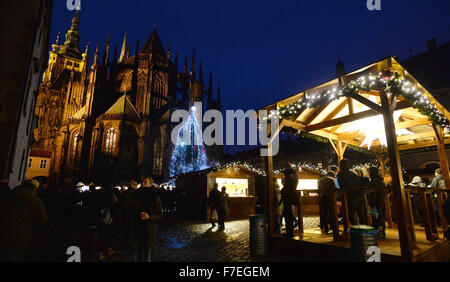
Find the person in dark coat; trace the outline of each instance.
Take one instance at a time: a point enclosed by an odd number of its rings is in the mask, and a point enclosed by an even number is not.
[[[210,206],[211,210],[211,221],[212,227],[215,227],[216,226],[215,221],[218,216],[217,213],[216,203],[220,193],[218,189],[218,184],[214,182],[214,186],[209,195],[208,202]]]
[[[369,187],[374,190],[369,197],[369,203],[371,210],[372,220],[374,227],[378,229],[378,235],[380,239],[384,239],[386,237],[385,232],[385,205],[386,187],[383,178],[379,174],[378,168],[374,167],[369,167],[370,180]]]
[[[216,203],[216,207],[218,215],[218,221],[219,229],[225,229],[225,223],[224,225],[226,215],[228,211],[228,206],[229,198],[227,193],[226,192],[226,188],[225,186],[221,188],[221,192],[218,194]]]
[[[352,225],[363,224],[364,219],[363,202],[363,194],[361,186],[361,177],[354,172],[350,170],[350,163],[348,159],[345,158],[340,161],[340,165],[339,172],[337,176],[339,185],[345,192],[347,197],[349,213],[349,219]]]
[[[23,261],[32,239],[33,233],[41,231],[46,222],[47,218],[44,202],[37,196],[37,190],[39,186],[39,182],[35,180],[26,181],[19,186],[4,195],[1,201],[0,210],[0,261]]]
[[[275,231],[278,236],[281,232],[282,218],[282,209],[281,194],[280,187],[275,178],[273,181],[273,188],[274,194],[273,201],[275,214],[274,218],[275,222]]]
[[[297,195],[296,190],[298,183],[298,178],[297,174],[295,170],[290,163],[287,163],[285,167],[284,173],[285,177],[284,181],[284,185],[281,191],[281,199],[283,203],[283,213],[285,218],[286,230],[287,232],[286,237],[294,237],[293,229],[294,231],[294,216],[293,212],[292,205],[299,205],[299,199]]]
[[[105,187],[101,194],[99,209],[99,233],[101,244],[98,254],[98,260],[103,261],[105,258],[105,254],[109,255],[109,256],[115,253],[113,249],[112,244],[114,232],[114,226],[117,220],[117,198],[113,191],[113,187]]]
[[[131,236],[130,241],[132,245],[132,261],[147,262],[151,262],[152,256],[152,251],[157,238],[158,231],[157,224],[163,217],[162,206],[162,202],[157,189],[153,184],[153,179],[150,177],[144,177],[142,180],[142,187],[138,190],[137,190],[135,199],[130,211],[133,219]]]
[[[333,223],[331,217],[331,206],[332,208],[331,201],[334,199],[333,194],[334,190],[336,190],[336,187],[334,179],[336,176],[336,174],[338,167],[334,165],[329,167],[330,168],[326,175],[319,179],[318,185],[319,201],[320,221],[321,233],[328,234],[330,225],[332,227]]]

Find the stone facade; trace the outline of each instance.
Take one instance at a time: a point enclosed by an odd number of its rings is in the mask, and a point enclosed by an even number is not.
[[[38,127],[34,132],[33,149],[51,152],[50,184],[70,186],[79,181],[105,183],[127,180],[145,175],[153,176],[158,183],[168,179],[168,166],[173,148],[170,138],[171,129],[170,116],[173,110],[181,108],[186,109],[196,101],[203,101],[207,96],[207,104],[203,109],[220,108],[220,93],[217,100],[213,100],[212,79],[210,75],[208,90],[204,90],[202,67],[200,62],[197,78],[195,67],[195,51],[193,55],[191,69],[188,74],[186,57],[183,72],[177,72],[178,54],[172,62],[169,49],[165,51],[155,28],[141,49],[138,38],[136,45],[136,52],[132,57],[125,33],[120,55],[116,47],[111,57],[109,34],[103,58],[99,59],[99,49],[97,44],[93,63],[89,67],[89,53],[88,46],[83,54],[79,47],[81,37],[79,32],[80,20],[77,12],[68,31],[63,45],[59,45],[59,35],[50,52],[48,65],[39,90],[36,111],[38,119]],[[211,147],[207,148],[217,157],[221,150]]]

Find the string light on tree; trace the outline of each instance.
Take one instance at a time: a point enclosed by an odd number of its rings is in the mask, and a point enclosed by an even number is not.
[[[178,175],[193,171],[197,171],[206,167],[207,161],[202,135],[202,128],[199,123],[195,114],[196,110],[195,105],[191,109],[188,119],[185,120],[183,125],[179,129],[177,137],[177,141],[174,149],[169,167],[170,174],[170,178],[173,178]]]

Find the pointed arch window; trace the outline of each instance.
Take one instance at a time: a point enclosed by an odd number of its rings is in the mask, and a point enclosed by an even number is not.
[[[109,155],[112,155],[114,151],[116,143],[116,129],[113,127],[111,127],[107,129],[107,130],[105,138],[105,153]]]

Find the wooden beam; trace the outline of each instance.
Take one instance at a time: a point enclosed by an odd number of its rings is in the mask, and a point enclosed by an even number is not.
[[[366,110],[368,111],[364,111],[357,113],[348,115],[343,117],[337,118],[330,120],[326,120],[322,122],[315,124],[306,126],[305,130],[308,132],[313,131],[346,123],[355,121],[361,119],[378,115],[379,113],[373,110]],[[396,110],[403,109],[410,107],[409,103],[405,101],[402,101],[397,104]]]
[[[352,99],[349,97],[347,97],[347,101],[349,114],[354,114],[354,107]]]
[[[362,94],[363,94],[375,96],[379,97],[380,95],[381,94],[377,91],[373,90],[365,91],[361,90],[357,93]]]
[[[285,120],[283,120],[276,131],[275,132],[271,138],[269,142],[271,144],[275,138],[279,135],[279,133],[282,129],[284,126]]]
[[[283,123],[285,126],[293,128],[298,130],[305,131],[306,126],[302,123],[297,121],[287,120],[289,119],[285,119],[284,118]]]
[[[431,125],[431,123],[427,116],[423,118],[420,118],[407,121],[401,122],[396,123],[395,126],[396,129],[400,129],[409,128],[421,125]]]
[[[305,125],[307,125],[311,123],[324,109],[329,105],[327,104],[322,105],[315,108],[317,108],[313,113],[313,114],[308,117],[304,122]]]
[[[432,141],[423,141],[412,144],[410,144],[400,145],[399,148],[400,151],[414,149],[419,148],[436,146],[436,141],[434,140],[430,140]],[[445,144],[450,144],[450,139],[447,138],[445,141]]]
[[[347,97],[350,97],[358,101],[364,105],[365,105],[371,109],[374,110],[379,113],[382,114],[382,111],[381,106],[364,97],[359,94],[352,94]]]
[[[390,162],[392,183],[392,188],[394,196],[394,203],[393,207],[395,208],[402,256],[408,259],[411,259],[413,255],[413,248],[416,241],[412,237],[414,231],[411,225],[412,220],[409,216],[406,205],[406,199],[404,191],[404,183],[402,173],[397,141],[393,116],[387,96],[384,91],[380,91],[380,96],[383,110],[384,110],[383,116],[386,135],[386,139],[388,146],[388,150]]]
[[[268,204],[265,206],[269,208],[265,210],[268,216],[269,236],[273,236],[275,232],[274,212],[273,199],[274,195],[273,194],[273,164],[272,147],[272,143],[268,143],[268,155],[266,159],[266,168],[267,184],[266,182],[267,188],[267,193],[265,198],[268,200]],[[270,127],[268,127],[268,134],[270,130]]]

